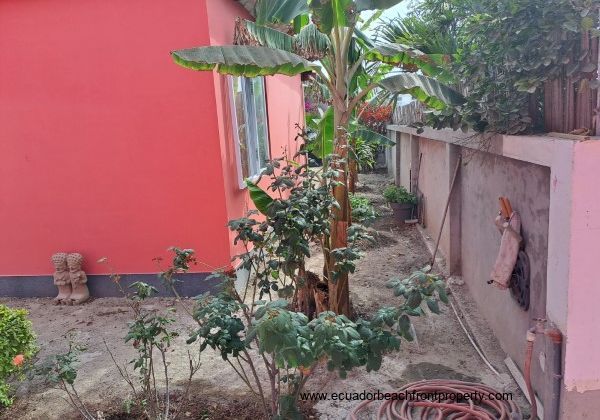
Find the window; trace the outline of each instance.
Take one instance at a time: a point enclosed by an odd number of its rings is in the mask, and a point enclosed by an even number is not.
[[[268,119],[266,109],[264,78],[260,77],[253,78],[237,77],[230,77],[230,83],[234,138],[236,142],[238,156],[238,170],[240,187],[244,186],[244,180],[258,175],[269,158]]]

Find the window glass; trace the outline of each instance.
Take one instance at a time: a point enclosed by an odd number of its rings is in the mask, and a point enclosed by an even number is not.
[[[247,119],[243,85],[243,78],[235,77],[232,81],[233,101],[235,109],[234,110],[234,129],[237,135],[233,137],[238,142],[239,152],[240,150],[239,157],[241,165],[241,169],[244,179],[249,176],[248,148]]]
[[[240,172],[240,185],[243,185],[243,180],[258,175],[269,158],[268,119],[266,109],[264,79],[260,77],[255,78],[231,77],[231,83],[234,130],[234,137],[237,143]]]
[[[268,148],[269,144],[268,137],[268,122],[266,110],[264,80],[263,78],[252,78],[253,88],[253,92],[255,100],[256,116],[258,143],[258,155],[261,168],[265,165],[269,158],[269,152]]]

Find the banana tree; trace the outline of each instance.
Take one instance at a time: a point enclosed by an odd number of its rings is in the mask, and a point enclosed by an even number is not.
[[[373,90],[382,89],[394,94],[408,93],[433,108],[442,109],[448,104],[459,104],[463,100],[459,94],[427,76],[441,74],[441,70],[422,52],[397,44],[373,45],[358,28],[362,12],[383,10],[398,4],[402,0],[239,0],[254,15],[255,21],[239,20],[236,26],[236,40],[239,45],[199,47],[172,51],[172,57],[177,64],[193,70],[213,70],[221,74],[250,77],[280,74],[289,76],[314,71],[330,91],[332,100],[333,128],[330,135],[333,140],[333,157],[329,163],[338,171],[338,181],[332,192],[339,205],[332,216],[331,228],[324,246],[325,260],[324,275],[327,279],[329,290],[329,309],[337,314],[350,315],[348,271],[337,270],[335,255],[347,248],[349,222],[351,217],[348,196],[348,158],[349,154],[348,135],[354,110]],[[365,62],[385,62],[395,66],[416,66],[423,69],[423,74],[400,72],[380,80],[357,85],[355,75],[365,71]]]

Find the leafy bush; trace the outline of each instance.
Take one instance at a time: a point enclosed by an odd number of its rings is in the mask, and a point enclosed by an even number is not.
[[[373,220],[378,216],[373,206],[370,201],[367,197],[354,194],[349,194],[349,196],[352,212],[352,221],[355,222],[364,224],[369,222]]]
[[[391,120],[393,109],[392,105],[374,105],[367,103],[363,103],[357,108],[358,119],[363,125],[376,132],[381,134],[385,134],[387,130],[387,126]]]
[[[351,369],[363,366],[369,371],[380,369],[384,353],[399,349],[401,338],[412,340],[410,317],[424,314],[423,303],[434,309],[436,295],[443,299],[443,280],[434,276],[414,276],[406,280],[404,298],[397,306],[381,308],[372,319],[350,320],[346,315],[338,315],[319,306],[319,286],[327,284],[317,277],[316,284],[304,267],[313,244],[324,245],[323,237],[329,233],[329,221],[336,201],[329,193],[336,174],[329,170],[313,171],[284,157],[268,163],[264,173],[271,181],[268,188],[278,198],[272,198],[255,184],[248,183],[250,195],[261,215],[255,210],[243,218],[230,221],[229,226],[235,234],[234,243],[243,245],[245,252],[237,256],[240,266],[248,272],[245,290],[239,292],[235,286],[235,276],[230,272],[217,272],[212,275],[222,282],[222,292],[216,296],[208,294],[198,298],[192,314],[199,326],[187,342],[200,342],[200,352],[208,348],[216,350],[260,400],[267,418],[288,419],[300,418],[297,406],[298,396],[320,362],[324,361],[330,371],[337,371],[343,379]],[[368,238],[362,225],[354,224],[348,230],[347,247],[321,250],[329,253],[335,264],[327,267],[326,276],[336,282],[341,273],[353,272],[360,253],[356,246],[361,239]],[[171,284],[174,274],[187,271],[187,265],[180,263],[190,256],[173,247],[175,254],[172,267],[160,275]],[[269,380],[262,379],[258,374],[261,364]],[[371,205],[362,197],[361,204]]]
[[[0,405],[8,406],[12,403],[12,399],[9,394],[10,388],[6,381],[14,374],[20,372],[22,362],[29,359],[36,353],[37,349],[35,342],[36,338],[32,326],[31,321],[27,318],[28,312],[22,309],[12,309],[4,305],[0,305]]]
[[[358,165],[358,169],[362,170],[367,169],[372,169],[376,162],[376,156],[379,146],[378,144],[370,143],[367,142],[361,138],[357,138],[352,141],[352,145],[350,153],[352,158],[356,161]]]
[[[380,308],[373,318],[353,321],[345,316],[326,311],[311,320],[301,312],[293,311],[289,300],[281,299],[269,302],[255,301],[250,305],[244,303],[233,287],[233,278],[222,274],[225,291],[217,296],[205,295],[198,299],[194,317],[200,326],[187,342],[201,341],[201,351],[208,347],[218,351],[224,360],[231,365],[248,387],[262,400],[266,416],[278,419],[301,419],[297,407],[298,396],[320,362],[325,360],[328,371],[337,371],[341,378],[346,378],[347,372],[355,368],[364,366],[368,372],[380,369],[385,353],[399,349],[401,338],[412,341],[410,316],[425,315],[424,302],[432,313],[439,313],[438,298],[446,303],[445,283],[440,277],[419,272],[406,279],[390,283],[388,287],[394,288],[394,294],[405,297],[398,306]],[[263,363],[269,378],[269,383],[264,383],[256,373],[257,365]],[[271,397],[269,402],[266,389],[271,389]]]
[[[380,26],[380,34],[387,41],[411,46],[429,55],[430,60],[441,63],[450,79],[466,95],[466,103],[459,105],[429,112],[423,123],[437,129],[447,127],[466,130],[470,128],[482,132],[505,133],[513,134],[530,131],[542,131],[544,86],[547,81],[568,76],[576,89],[586,83],[597,67],[591,53],[584,48],[582,38],[598,36],[598,2],[590,0],[509,0],[487,1],[459,0],[422,0],[409,17],[399,17]]]
[[[386,200],[391,203],[412,204],[417,204],[417,198],[415,194],[409,192],[402,186],[390,185],[384,190],[383,195]]]

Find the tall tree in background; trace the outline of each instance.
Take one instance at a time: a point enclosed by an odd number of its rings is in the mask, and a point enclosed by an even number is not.
[[[348,165],[349,149],[348,136],[360,130],[362,136],[379,135],[350,122],[357,107],[373,90],[383,90],[393,95],[407,93],[434,109],[443,109],[449,104],[456,105],[462,102],[462,96],[429,76],[434,76],[443,81],[443,70],[426,54],[416,49],[389,43],[375,45],[358,27],[368,23],[361,18],[361,12],[374,11],[377,18],[383,10],[398,4],[402,0],[240,0],[255,18],[255,22],[241,19],[236,26],[236,43],[241,45],[198,47],[174,51],[171,56],[178,65],[195,70],[214,70],[222,74],[251,77],[281,74],[289,76],[313,71],[329,90],[332,101],[329,124],[325,124],[320,137],[321,151],[327,162],[338,170],[337,183],[332,192],[339,206],[333,212],[330,231],[324,242],[325,266],[323,271],[329,287],[329,309],[338,314],[350,315],[348,271],[339,265],[339,257],[347,249],[350,214],[348,195]],[[370,77],[366,67],[369,62],[384,63],[399,67],[387,77]]]

